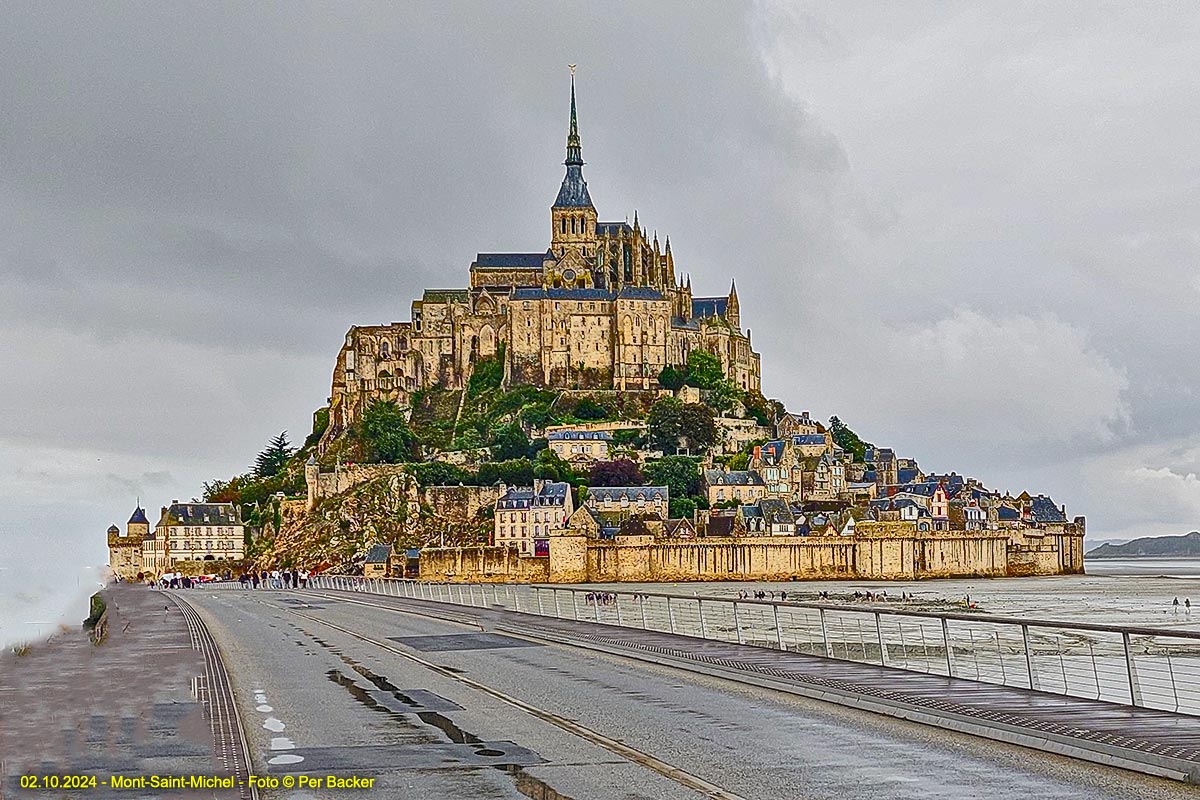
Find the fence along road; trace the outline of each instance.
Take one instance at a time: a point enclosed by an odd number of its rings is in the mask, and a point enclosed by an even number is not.
[[[436,584],[397,579],[321,576],[309,580],[309,587],[363,592],[482,608],[497,606],[528,614],[684,635],[1051,693],[1200,716],[1200,633],[965,614],[945,614],[876,606],[858,608],[818,604],[703,597],[658,593],[597,591],[574,587],[506,584]]]

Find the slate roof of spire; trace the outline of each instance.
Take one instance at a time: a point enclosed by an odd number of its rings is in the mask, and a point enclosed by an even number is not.
[[[146,514],[144,509],[139,505],[135,510],[129,520],[129,523],[134,524],[138,523],[149,524]]]
[[[570,128],[567,143],[567,157],[564,164],[568,167],[554,205],[559,208],[594,208],[588,190],[586,182],[582,175],[583,162],[577,123],[574,80],[572,75],[571,94]]]

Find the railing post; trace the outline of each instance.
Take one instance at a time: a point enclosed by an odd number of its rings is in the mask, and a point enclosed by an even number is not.
[[[874,613],[875,624],[880,652],[880,662],[881,666],[887,666],[887,657],[885,641],[882,632],[881,615],[877,609]]]
[[[577,602],[577,594],[575,590],[568,590],[570,594],[573,614],[573,618],[577,621],[579,620],[579,612]]]
[[[1029,630],[1027,624],[1022,624],[1021,629],[1026,659],[1029,682],[1029,687],[1032,691],[1038,689],[1033,657],[1030,645]],[[1124,640],[1128,641],[1127,634]],[[1126,652],[1128,656],[1128,648]]]
[[[743,644],[743,636],[741,628],[737,601],[735,599],[732,603],[732,608],[736,639],[739,644]]]
[[[667,608],[669,620],[669,628],[671,633],[675,634],[675,622],[673,610],[671,603],[671,597],[668,595],[666,599]]]
[[[941,625],[945,650],[945,658],[949,676],[953,678],[954,674],[953,662],[948,627],[948,621],[944,616],[941,620]]]
[[[780,624],[778,612],[778,606],[772,604],[772,608],[777,641],[780,650],[785,651],[786,649],[782,633],[782,629]]]
[[[592,595],[593,599],[594,613],[594,621],[598,623],[599,621],[599,598],[598,594],[593,592]]]
[[[560,619],[562,618],[560,609],[559,590],[556,586],[552,590],[552,595],[554,600],[555,614],[555,618]]]
[[[623,626],[620,603],[620,593],[614,593],[615,604],[616,608],[617,624],[619,626]]]
[[[1130,636],[1128,632],[1122,632],[1122,638],[1125,657],[1131,697],[1131,704],[1134,706],[1143,706],[1143,700],[1139,681],[1138,681],[1135,663],[1132,650]]]
[[[704,616],[702,598],[697,597],[698,613],[700,624],[700,628],[701,638],[708,639],[707,634]]]
[[[824,608],[819,608],[819,615],[822,638],[826,657],[833,657],[832,647],[828,635],[826,621],[826,613]]]
[[[644,598],[637,601],[639,607],[642,626],[643,630],[648,629],[645,605],[646,602]]]
[[[519,592],[514,590],[513,594],[514,600],[514,611],[521,612],[520,603]]]

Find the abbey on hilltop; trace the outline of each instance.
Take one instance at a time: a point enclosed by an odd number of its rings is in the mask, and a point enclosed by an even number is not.
[[[411,305],[411,322],[350,328],[335,365],[330,400],[330,423],[323,441],[330,441],[358,419],[369,402],[382,399],[407,404],[413,392],[435,385],[451,389],[464,388],[478,359],[503,355],[504,384],[586,389],[654,389],[664,367],[685,365],[689,351],[704,349],[720,358],[725,375],[743,390],[760,389],[760,358],[751,348],[750,330],[742,331],[737,292],[732,282],[727,296],[693,297],[690,278],[679,276],[668,238],[663,245],[640,224],[635,213],[633,222],[600,222],[585,182],[572,75],[569,131],[566,150],[566,173],[551,209],[550,245],[543,251],[531,253],[479,253],[471,265],[469,288],[429,289]]]

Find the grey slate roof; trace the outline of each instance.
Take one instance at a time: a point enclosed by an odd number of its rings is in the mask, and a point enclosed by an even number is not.
[[[826,437],[822,434],[802,434],[792,436],[792,445],[826,445]]]
[[[1065,513],[1053,501],[1050,497],[1039,495],[1031,499],[1032,515],[1035,521],[1039,523],[1065,523],[1067,520]]]
[[[708,298],[694,298],[692,302],[692,316],[696,318],[724,317],[727,309],[728,297],[710,297]]]
[[[631,236],[633,229],[628,222],[598,222],[596,226],[596,231],[598,235],[618,235],[621,231]]]
[[[646,501],[661,501],[665,502],[669,500],[669,486],[628,486],[626,487],[589,487],[588,492],[588,502],[602,503],[606,501],[618,503],[624,498],[634,504],[640,499]]]
[[[997,510],[997,517],[999,521],[1014,522],[1020,521],[1021,515],[1020,510],[1004,505],[1000,505]]]
[[[375,544],[369,550],[366,557],[366,563],[374,564],[387,563],[392,553],[392,549],[391,545],[383,544]]]
[[[568,163],[566,173],[553,206],[560,208],[593,208],[586,182],[582,174],[582,160],[578,163]]]
[[[750,470],[734,471],[725,472],[717,469],[709,469],[704,471],[704,482],[710,486],[725,485],[764,486],[765,483],[758,472]]]
[[[614,294],[606,289],[594,288],[581,288],[569,289],[557,288],[543,289],[539,287],[522,287],[513,291],[512,300],[533,300],[550,299],[573,300],[598,300],[609,301],[614,299]]]
[[[535,493],[534,487],[512,487],[497,501],[496,508],[506,510],[519,509],[527,509],[533,507],[552,507],[565,505],[566,497],[571,487],[565,482],[548,482],[541,487],[541,491]]]
[[[242,525],[235,505],[227,503],[177,503],[171,505],[168,510],[172,524],[191,526],[215,525],[226,526]]]
[[[787,503],[783,500],[778,498],[764,498],[758,502],[759,509],[765,521],[769,524],[794,524],[794,518]]]
[[[625,286],[621,290],[618,296],[621,299],[656,300],[661,300],[665,299],[663,295],[659,290],[649,287]]]
[[[612,439],[612,434],[608,431],[591,431],[569,430],[552,431],[547,436],[547,441],[608,441]]]
[[[139,505],[135,510],[129,519],[129,523],[140,523],[149,524],[146,515],[145,510]]]
[[[781,440],[773,440],[765,443],[761,446],[760,451],[762,458],[769,464],[776,464],[782,456],[785,443]]]
[[[475,260],[471,265],[471,270],[498,269],[509,269],[518,268],[529,269],[542,267],[545,257],[545,253],[478,253]]]

